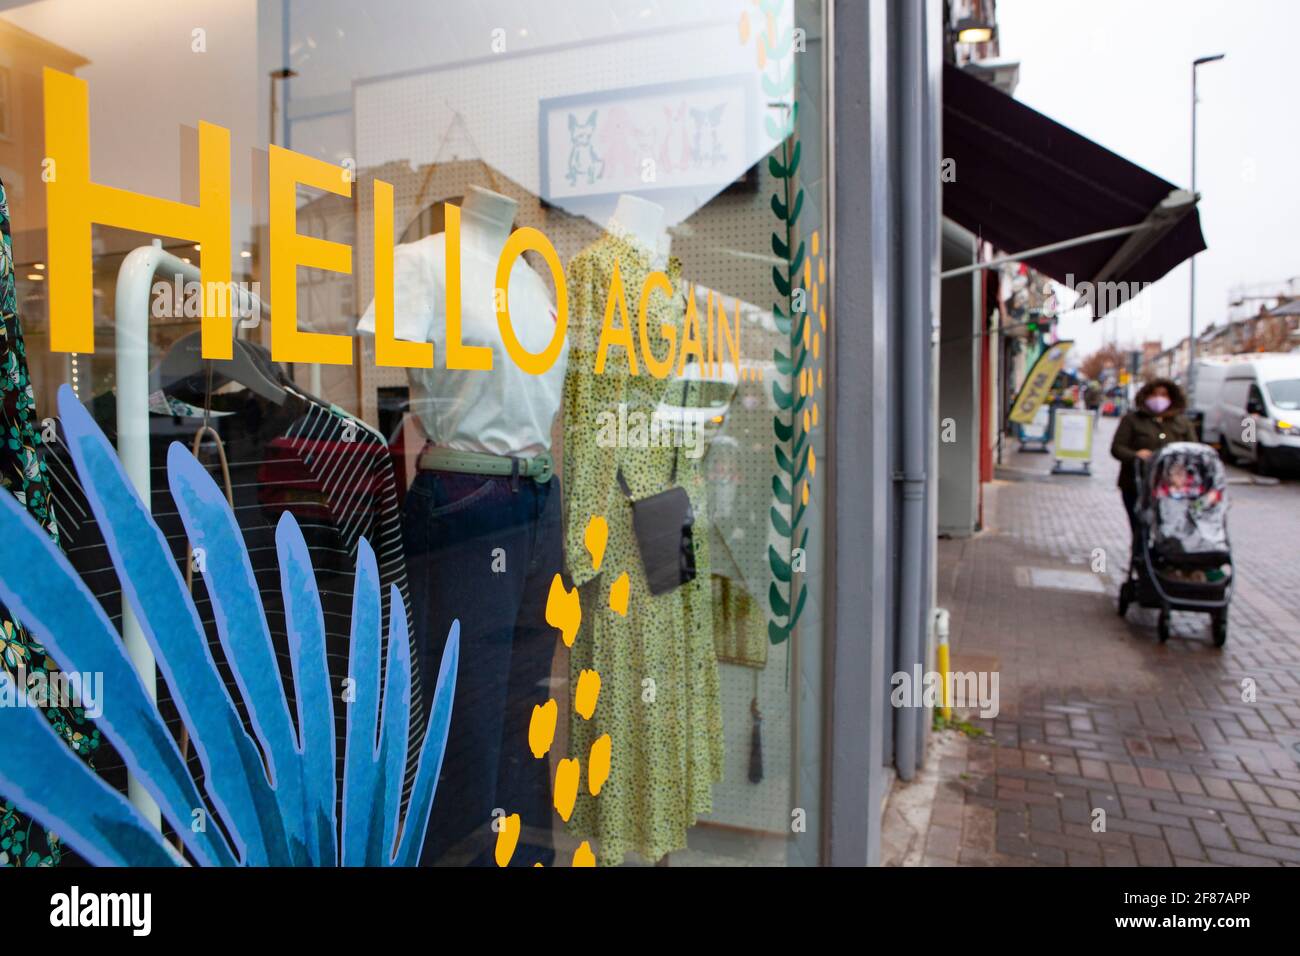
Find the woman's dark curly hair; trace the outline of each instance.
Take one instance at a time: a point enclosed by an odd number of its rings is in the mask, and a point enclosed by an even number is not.
[[[1135,396],[1134,405],[1138,408],[1144,408],[1146,400],[1156,388],[1163,387],[1169,396],[1171,402],[1170,409],[1164,414],[1177,414],[1183,412],[1186,406],[1185,394],[1178,384],[1168,378],[1155,378],[1144,383]]]

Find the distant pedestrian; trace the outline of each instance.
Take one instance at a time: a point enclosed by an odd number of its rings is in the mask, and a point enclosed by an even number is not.
[[[1130,524],[1133,525],[1137,499],[1134,483],[1134,469],[1152,457],[1153,453],[1172,442],[1197,440],[1194,427],[1184,414],[1185,400],[1181,387],[1169,379],[1158,378],[1145,383],[1136,395],[1133,410],[1124,415],[1116,431],[1111,448],[1111,455],[1121,462],[1119,485]]]

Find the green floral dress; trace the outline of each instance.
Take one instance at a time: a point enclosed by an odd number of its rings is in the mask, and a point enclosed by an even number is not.
[[[0,182],[0,411],[0,432],[4,438],[0,451],[0,482],[57,541],[57,533],[45,464],[39,451],[42,440],[42,424],[36,413],[18,314],[9,213],[4,188]],[[66,854],[57,837],[17,812],[12,803],[0,796],[0,866],[56,866]],[[39,642],[0,604],[0,667],[12,675],[48,674],[58,669]],[[59,735],[77,752],[92,762],[101,738],[80,707],[47,707],[46,715]]]
[[[609,440],[608,415],[627,415],[630,436],[638,416],[652,414],[660,404],[694,404],[680,381],[652,377],[641,359],[636,315],[643,281],[650,271],[650,261],[636,246],[609,234],[574,257],[568,268],[571,349],[564,390],[564,465],[567,565],[580,594],[582,622],[571,652],[571,695],[582,669],[596,670],[601,679],[598,705],[589,721],[570,708],[572,752],[585,770],[569,829],[594,841],[599,863],[617,866],[631,850],[650,862],[686,845],[687,829],[712,808],[712,785],[723,777],[723,735],[718,668],[714,646],[706,487],[700,466],[679,448]],[[631,509],[615,477],[620,468],[636,500],[671,487],[674,458],[677,462],[676,483],[685,488],[693,505],[697,576],[692,582],[655,597],[649,593],[632,527]],[[620,344],[608,348],[603,375],[593,370],[616,259],[621,273],[639,374],[630,375],[627,352]],[[683,338],[685,301],[679,290],[671,299],[658,292],[651,297],[647,320],[656,358],[665,359],[668,346],[657,333],[663,323],[676,328],[679,348]],[[590,796],[585,771],[593,741],[607,732],[612,744],[610,775],[597,797]],[[583,541],[589,517],[605,516],[610,531],[599,573]],[[625,617],[609,607],[610,588],[624,571],[630,576],[630,593]],[[680,279],[680,264],[672,259],[667,273],[676,288]],[[612,323],[622,328],[623,316],[616,311]]]

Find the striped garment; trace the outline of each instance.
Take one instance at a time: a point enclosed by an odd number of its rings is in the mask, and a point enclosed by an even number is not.
[[[222,438],[230,470],[234,508],[259,589],[292,716],[297,714],[280,584],[274,530],[282,512],[294,513],[309,548],[321,597],[331,686],[335,688],[336,762],[341,780],[346,734],[346,707],[342,703],[342,685],[347,675],[354,571],[360,539],[364,536],[376,553],[383,599],[383,621],[388,622],[390,585],[398,587],[409,619],[410,609],[395,481],[386,442],[363,423],[330,406],[292,391],[282,407],[248,394],[213,396],[225,414],[208,420]],[[121,590],[102,536],[60,434],[47,459],[64,552],[117,627],[121,624]],[[166,448],[175,440],[189,448],[202,419],[176,415],[151,414],[151,511],[184,576],[187,552],[185,531],[167,486]],[[213,610],[200,573],[193,576],[194,601],[216,664],[251,735],[251,724],[219,641]],[[412,786],[425,723],[419,648],[412,639],[412,706],[403,807]],[[90,402],[91,411],[111,441],[115,436],[115,398],[109,393]],[[126,770],[118,754],[105,751],[96,766],[110,783],[124,791]],[[164,679],[159,681],[159,712],[178,740],[182,723]],[[214,442],[207,441],[198,455],[220,488],[224,483]],[[197,781],[202,782],[202,768],[191,747],[188,764]]]

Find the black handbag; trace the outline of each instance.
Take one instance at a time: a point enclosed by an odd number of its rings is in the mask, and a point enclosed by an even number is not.
[[[679,452],[675,450],[670,482],[673,486],[664,491],[642,499],[634,499],[621,469],[617,470],[617,480],[632,509],[633,527],[650,593],[655,596],[669,592],[696,578],[696,567],[693,540],[694,513],[689,497],[685,489],[675,484]]]

